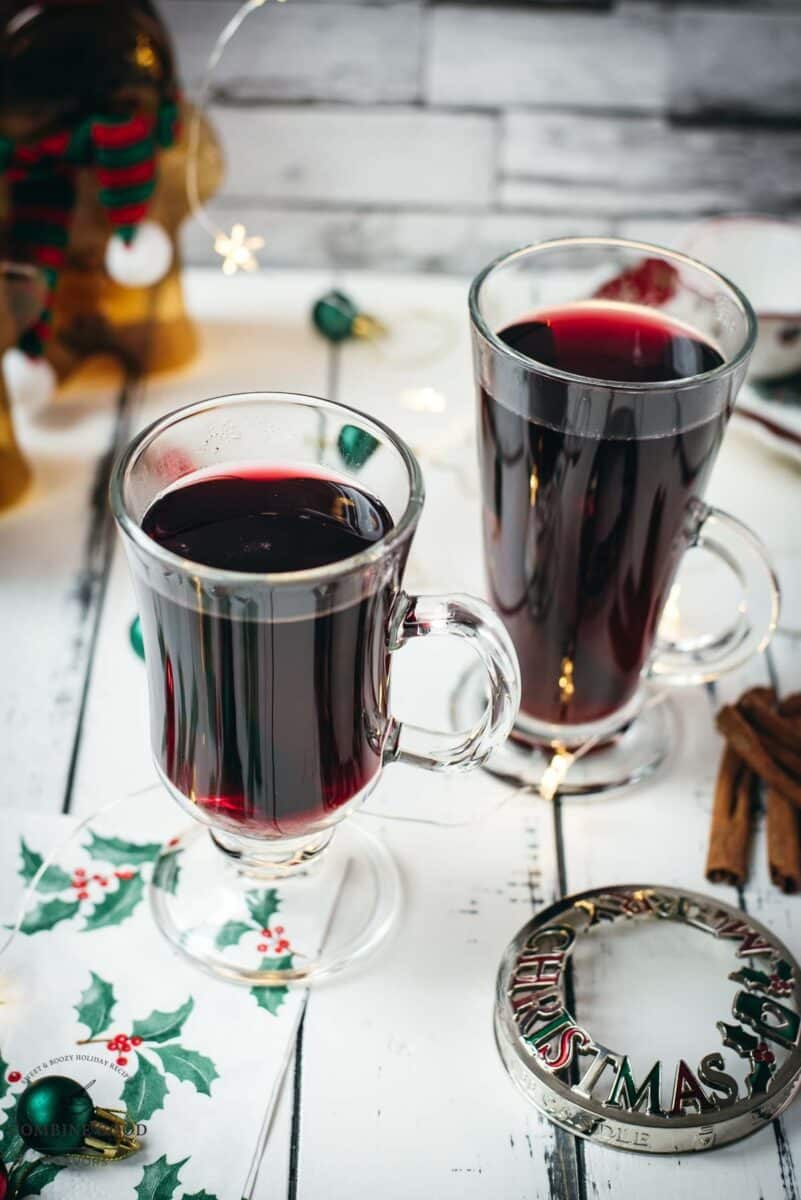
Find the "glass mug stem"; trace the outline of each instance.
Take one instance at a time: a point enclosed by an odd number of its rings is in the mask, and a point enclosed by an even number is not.
[[[509,637],[500,620],[488,604],[469,596],[412,596],[399,592],[390,622],[389,649],[394,653],[414,638],[454,636],[468,640],[478,657],[487,677],[487,703],[483,714],[470,730],[453,733],[435,731],[392,719],[385,747],[385,761],[397,761],[436,771],[449,770],[466,771],[484,763],[493,749],[508,736],[518,712],[521,688],[519,665]]]
[[[689,525],[690,547],[706,550],[724,564],[741,584],[742,592],[734,623],[724,630],[687,639],[657,638],[654,657],[647,673],[660,683],[676,686],[690,686],[714,681],[724,674],[740,667],[751,657],[765,649],[777,627],[780,609],[780,593],[776,575],[763,543],[746,525],[727,513],[696,499],[692,504]]]

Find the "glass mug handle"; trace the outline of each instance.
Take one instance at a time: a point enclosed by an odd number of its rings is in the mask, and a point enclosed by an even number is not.
[[[777,578],[764,545],[749,527],[727,513],[696,500],[689,516],[689,548],[703,548],[724,563],[740,582],[743,592],[735,623],[719,634],[710,634],[686,640],[657,637],[655,656],[649,667],[649,675],[660,682],[676,686],[694,685],[713,681],[726,672],[736,669],[765,648],[777,626],[780,603],[780,593]]]
[[[411,596],[401,590],[394,603],[389,625],[388,648],[392,654],[414,638],[432,636],[454,636],[467,639],[478,655],[486,671],[490,696],[484,714],[472,729],[459,732],[446,732],[427,729],[392,718],[385,746],[385,762],[401,762],[435,770],[465,771],[481,765],[493,750],[509,736],[519,708],[521,693],[520,669],[511,640],[499,618],[486,603],[470,596]]]

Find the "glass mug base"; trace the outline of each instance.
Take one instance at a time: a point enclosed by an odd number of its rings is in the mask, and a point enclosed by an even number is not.
[[[520,712],[508,742],[494,750],[484,765],[485,769],[506,781],[529,787],[551,798],[558,778],[558,795],[566,797],[584,797],[622,792],[650,779],[668,764],[677,740],[678,719],[673,697],[653,684],[644,681],[631,701],[605,721],[583,726],[561,727],[540,723]],[[451,712],[454,721],[461,727],[473,720],[485,703],[485,683],[472,666],[463,676],[452,693]],[[574,754],[587,745],[587,750],[578,754],[563,776],[545,775],[552,766],[554,755],[560,748]]]
[[[267,989],[259,1003],[280,1004],[280,992],[271,995],[269,990],[315,983],[366,958],[389,935],[401,906],[401,885],[398,867],[386,846],[353,817],[312,845],[308,856],[292,870],[271,874],[268,866],[244,868],[228,850],[221,849],[208,829],[197,824],[163,847],[154,869],[150,890],[151,909],[160,931],[183,956],[211,975],[242,985]]]

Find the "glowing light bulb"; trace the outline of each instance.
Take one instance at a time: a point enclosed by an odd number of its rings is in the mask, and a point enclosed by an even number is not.
[[[542,775],[538,790],[543,799],[549,801],[553,799],[561,786],[574,760],[575,756],[564,749],[559,747],[554,754],[549,764]]]
[[[264,239],[259,236],[248,236],[245,226],[239,222],[232,226],[230,234],[218,233],[215,238],[214,249],[223,258],[222,269],[225,275],[233,275],[239,270],[250,272],[257,270],[259,265],[254,252],[264,247]]]

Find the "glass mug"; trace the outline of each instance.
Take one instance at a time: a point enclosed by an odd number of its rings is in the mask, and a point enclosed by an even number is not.
[[[649,703],[649,685],[687,685],[713,680],[764,648],[777,622],[779,597],[775,577],[760,541],[738,520],[704,503],[702,497],[755,342],[756,318],[743,293],[714,271],[678,253],[615,238],[570,238],[538,244],[500,258],[477,275],[469,296],[479,413],[479,448],[485,557],[491,600],[509,632],[520,660],[523,688],[520,714],[509,747],[496,758],[496,768],[537,784],[557,751],[570,766],[561,790],[576,793],[601,791],[636,782],[663,762],[669,743],[669,705]],[[690,547],[702,547],[724,562],[739,582],[743,596],[727,628],[683,639],[660,623],[681,559]],[[613,370],[609,347],[630,337],[632,361],[628,383],[602,378],[603,368]],[[581,373],[554,365],[556,339],[564,336],[566,309],[573,333],[572,364],[581,363]],[[672,354],[660,371],[677,377],[655,379],[647,355]],[[467,688],[467,710],[477,702],[478,688]],[[570,753],[594,748],[570,764]]]
[[[110,498],[132,571],[142,624],[149,690],[152,752],[166,790],[201,824],[165,851],[156,866],[151,897],[157,921],[169,940],[212,973],[254,984],[307,980],[343,966],[373,947],[387,930],[399,903],[397,871],[382,842],[345,817],[361,805],[391,761],[437,770],[476,768],[509,734],[520,700],[519,670],[509,637],[494,612],[481,601],[462,596],[411,597],[402,590],[403,571],[425,498],[420,468],[410,449],[382,423],[334,402],[284,393],[254,393],[207,400],[166,415],[137,436],[114,466]],[[154,500],[202,472],[216,476],[271,468],[302,476],[330,476],[380,500],[392,519],[391,529],[356,555],[318,567],[270,574],[218,569],[180,557],[146,534],[141,522]],[[412,638],[444,635],[467,637],[479,657],[488,685],[488,703],[472,729],[455,735],[398,722],[389,709],[392,656]],[[226,939],[225,929],[246,917],[255,890],[276,886],[283,924],[305,940],[304,959],[278,972],[275,963],[254,964],[245,945]],[[334,926],[323,936],[327,910]]]

